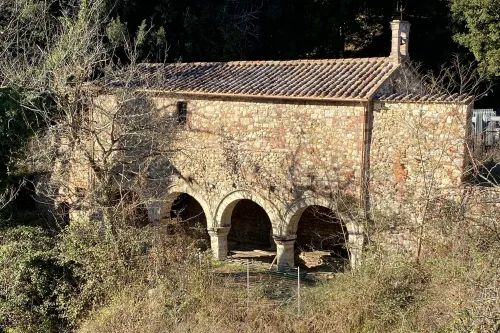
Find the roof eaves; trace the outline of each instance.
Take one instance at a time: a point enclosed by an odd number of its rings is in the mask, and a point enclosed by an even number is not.
[[[302,101],[333,102],[367,102],[370,100],[366,98],[353,98],[331,97],[315,97],[297,96],[275,95],[270,96],[270,95],[241,94],[221,93],[198,92],[188,91],[166,90],[147,89],[139,89],[138,91],[146,93],[170,94],[203,97],[217,97],[240,98],[257,99],[280,100]]]
[[[379,96],[376,100],[380,102],[388,102],[419,103],[425,103],[448,104],[469,104],[475,100],[473,96],[462,95],[458,95],[454,98],[450,98],[450,96],[436,95],[427,95],[405,94],[399,94],[395,94]]]

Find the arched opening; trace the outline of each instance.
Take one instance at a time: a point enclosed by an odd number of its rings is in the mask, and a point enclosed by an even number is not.
[[[299,263],[311,269],[322,269],[338,271],[343,269],[348,263],[349,256],[348,251],[346,246],[348,235],[346,227],[332,210],[328,208],[320,206],[313,205],[307,207],[302,213],[298,222],[297,237],[295,244],[296,252],[299,252]]]
[[[170,214],[170,218],[178,221],[180,226],[185,232],[196,240],[198,247],[204,250],[208,249],[210,244],[210,239],[207,230],[207,219],[201,204],[193,197],[185,193],[182,193],[176,197],[171,206]]]
[[[231,228],[228,237],[228,246],[231,253],[237,253],[240,251],[254,251],[256,250],[265,251],[254,254],[256,259],[267,261],[266,257],[274,258],[275,253],[272,253],[274,247],[274,243],[272,235],[272,225],[269,217],[264,209],[256,203],[247,199],[242,199],[237,202],[232,211],[231,218]],[[246,257],[243,252],[241,257]]]

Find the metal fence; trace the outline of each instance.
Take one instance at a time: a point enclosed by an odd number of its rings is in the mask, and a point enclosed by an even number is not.
[[[497,112],[492,109],[474,109],[472,119],[472,131],[474,135],[474,144],[475,150],[482,150],[491,148],[500,143],[500,116],[497,116]]]
[[[279,271],[275,267],[272,269],[268,269],[265,264],[248,259],[244,260],[228,260],[219,266],[215,267],[208,265],[204,265],[200,258],[200,265],[219,279],[224,279],[224,287],[240,292],[241,296],[247,298],[243,301],[241,298],[241,304],[246,303],[247,309],[257,303],[261,306],[268,306],[272,307],[289,306],[296,308],[297,316],[301,315],[303,305],[301,301],[301,289],[312,282],[309,278],[307,272],[301,271],[300,267]],[[231,270],[225,271],[229,266]]]

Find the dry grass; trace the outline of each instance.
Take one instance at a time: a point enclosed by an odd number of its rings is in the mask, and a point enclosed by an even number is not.
[[[78,332],[118,332],[122,333],[135,332],[298,332],[445,332],[449,333],[476,332],[498,332],[500,319],[498,258],[500,253],[498,246],[491,246],[486,251],[477,249],[468,239],[458,242],[451,240],[446,252],[440,252],[422,259],[418,264],[406,257],[391,256],[381,259],[379,253],[368,253],[361,270],[336,275],[332,280],[302,287],[302,313],[297,317],[294,289],[290,287],[288,291],[290,295],[276,293],[280,281],[268,280],[252,283],[250,302],[247,307],[246,284],[235,282],[235,275],[240,274],[233,266],[224,275],[210,269],[209,258],[200,266],[197,255],[177,253],[171,241],[162,241],[160,236],[141,266],[143,271],[136,281],[130,281],[110,293],[109,302],[96,310],[81,324]]]

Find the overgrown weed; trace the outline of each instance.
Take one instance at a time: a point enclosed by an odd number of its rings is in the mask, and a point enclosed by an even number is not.
[[[342,333],[367,332],[440,332],[445,333],[480,332],[493,333],[499,330],[500,296],[499,271],[500,246],[495,241],[485,247],[482,228],[458,228],[445,239],[426,239],[426,250],[418,262],[406,255],[384,254],[375,250],[366,252],[360,269],[335,275],[332,279],[303,286],[301,292],[301,314],[297,315],[295,287],[279,280],[261,279],[252,280],[249,299],[241,267],[213,262],[208,253],[201,253],[196,249],[197,240],[169,222],[140,228],[121,226],[117,234],[103,222],[80,221],[73,223],[55,238],[35,227],[20,227],[4,233],[0,239],[2,296],[0,304],[3,331],[10,332],[145,332],[336,332]]]

